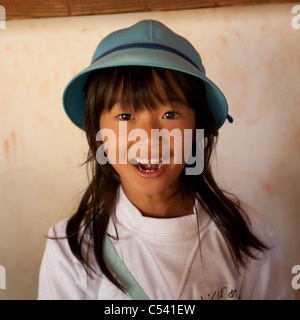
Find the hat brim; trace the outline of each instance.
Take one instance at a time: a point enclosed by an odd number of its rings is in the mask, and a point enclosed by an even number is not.
[[[73,123],[80,128],[84,130],[83,123],[85,104],[85,99],[84,88],[87,78],[92,71],[106,68],[122,66],[144,66],[165,68],[180,71],[197,77],[203,80],[205,87],[207,101],[218,128],[222,126],[225,121],[228,114],[228,105],[225,97],[219,88],[210,80],[197,68],[192,64],[180,56],[171,52],[161,50],[145,48],[132,48],[114,52],[99,59],[76,75],[68,84],[65,89],[63,95],[63,104],[65,112]]]

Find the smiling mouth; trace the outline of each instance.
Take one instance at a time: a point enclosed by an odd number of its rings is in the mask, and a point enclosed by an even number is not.
[[[163,166],[164,162],[163,160],[153,159],[150,160],[150,161],[147,159],[142,159],[134,158],[136,159],[131,159],[130,162],[133,165],[140,171],[145,173],[149,173],[154,172],[158,170]]]

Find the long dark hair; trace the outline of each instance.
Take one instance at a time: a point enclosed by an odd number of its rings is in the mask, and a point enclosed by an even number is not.
[[[267,247],[251,232],[251,226],[246,214],[241,208],[239,200],[228,193],[219,188],[213,176],[210,160],[218,138],[218,129],[206,102],[205,93],[205,88],[201,80],[193,76],[177,71],[160,68],[128,66],[127,67],[110,68],[92,72],[88,77],[85,88],[86,100],[85,104],[84,127],[89,147],[88,159],[85,163],[89,166],[90,182],[82,198],[78,208],[67,224],[66,233],[71,250],[85,268],[87,272],[94,271],[83,248],[85,235],[90,234],[90,249],[93,253],[102,273],[114,284],[124,291],[123,287],[108,268],[103,255],[102,245],[110,217],[115,214],[116,202],[116,197],[120,182],[118,174],[110,164],[101,165],[96,162],[96,151],[99,146],[96,142],[96,135],[99,130],[99,121],[101,113],[105,110],[111,110],[117,97],[117,93],[121,91],[121,105],[129,105],[136,111],[142,108],[155,108],[155,100],[164,103],[165,99],[172,101],[178,97],[178,88],[182,91],[190,108],[194,110],[196,121],[196,128],[204,129],[205,137],[204,168],[201,175],[185,175],[183,170],[181,180],[184,191],[198,199],[200,203],[210,217],[216,224],[229,248],[235,265],[238,270],[240,266],[245,266],[247,256],[255,258],[252,248],[263,252]],[[155,79],[158,79],[163,91],[163,95],[158,91]]]

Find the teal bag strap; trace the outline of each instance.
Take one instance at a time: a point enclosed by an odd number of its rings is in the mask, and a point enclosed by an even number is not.
[[[108,264],[118,278],[121,283],[123,284],[131,298],[134,300],[149,300],[149,298],[137,282],[124,263],[121,259],[113,245],[107,235],[105,235],[103,245],[103,249],[105,258]]]

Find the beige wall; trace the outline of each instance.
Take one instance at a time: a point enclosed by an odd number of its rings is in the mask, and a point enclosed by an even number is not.
[[[216,173],[220,184],[256,208],[275,229],[286,258],[289,275],[292,266],[300,263],[300,111],[300,30],[293,30],[291,23],[291,4],[178,11],[28,20],[6,22],[6,30],[0,30],[0,240],[0,264],[6,269],[6,290],[0,290],[0,299],[35,299],[37,294],[38,273],[45,242],[45,236],[50,226],[69,215],[76,206],[81,192],[86,185],[85,168],[78,165],[84,161],[87,149],[83,133],[68,120],[63,111],[61,101],[62,92],[69,79],[89,63],[93,52],[100,39],[113,30],[131,25],[141,19],[149,18],[158,19],[190,40],[201,53],[208,74],[223,90],[228,100],[231,114],[235,120],[233,124],[226,123],[221,131],[216,164]]]

